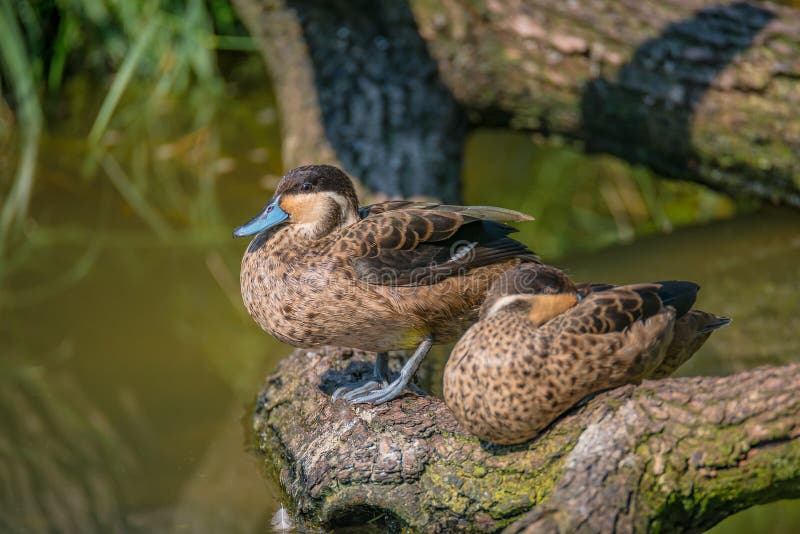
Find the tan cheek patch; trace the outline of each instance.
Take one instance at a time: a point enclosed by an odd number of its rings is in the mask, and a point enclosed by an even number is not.
[[[283,196],[279,202],[280,208],[290,215],[290,221],[300,224],[316,222],[325,216],[328,209],[328,201],[324,196],[318,193],[311,193],[307,194]]]
[[[536,295],[530,298],[533,304],[529,317],[531,321],[537,324],[542,324],[550,319],[559,315],[578,303],[575,295],[571,294],[557,294],[555,295]]]

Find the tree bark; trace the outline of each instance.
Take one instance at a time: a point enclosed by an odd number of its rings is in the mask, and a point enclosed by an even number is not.
[[[277,87],[286,137],[284,152],[287,167],[306,161],[337,161],[372,189],[394,195],[428,195],[452,199],[458,192],[458,170],[467,114],[472,125],[501,125],[579,140],[590,151],[608,152],[671,177],[696,180],[729,193],[745,194],[800,208],[800,36],[800,11],[768,4],[739,2],[720,6],[718,0],[564,2],[551,0],[453,0],[367,1],[235,0],[242,18],[260,44]]]
[[[372,358],[342,348],[295,352],[269,377],[256,405],[254,424],[257,448],[292,502],[300,518],[331,527],[379,518],[390,525],[427,531],[498,531],[507,527],[507,532],[700,531],[747,506],[800,495],[800,365],[761,368],[727,377],[668,379],[621,387],[599,395],[563,416],[532,442],[515,446],[488,445],[462,431],[441,399],[411,394],[381,406],[352,406],[342,401],[332,402],[328,394],[341,382],[370,376]]]
[[[467,123],[465,114],[439,79],[435,62],[428,54],[408,5],[394,0],[349,0],[345,2],[320,2],[313,0],[234,0],[242,19],[260,45],[277,92],[284,135],[283,153],[284,165],[290,168],[301,164],[326,162],[340,165],[370,190],[397,197],[427,196],[454,202],[459,198],[461,157]]]
[[[800,207],[800,11],[768,4],[741,2],[719,5],[719,0],[687,0],[631,2],[600,0],[589,2],[564,2],[549,0],[432,1],[411,0],[420,29],[438,63],[444,81],[463,105],[472,110],[501,110],[508,115],[511,126],[583,139],[588,150],[608,152],[635,163],[642,163],[667,176],[696,179],[720,190],[747,193]]]

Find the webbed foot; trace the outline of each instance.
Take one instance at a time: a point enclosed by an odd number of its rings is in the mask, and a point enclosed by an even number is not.
[[[331,396],[334,401],[340,398],[350,401],[354,398],[370,393],[381,387],[385,387],[389,384],[388,363],[388,357],[386,353],[378,353],[376,357],[375,367],[373,373],[374,379],[366,382],[356,382],[347,384],[336,389]]]
[[[347,393],[347,397],[341,396],[352,403],[357,404],[361,403],[380,404],[392,400],[402,394],[405,389],[416,372],[421,362],[430,350],[434,340],[433,336],[429,336],[423,340],[416,350],[403,367],[397,379],[388,384],[384,383],[379,387],[372,386],[361,391],[353,390]],[[369,383],[357,389],[361,389],[370,384]]]
[[[351,401],[356,397],[369,393],[388,384],[387,382],[380,382],[373,380],[371,380],[365,383],[358,382],[347,384],[336,389],[331,396],[332,400],[336,400],[340,398],[346,400]]]

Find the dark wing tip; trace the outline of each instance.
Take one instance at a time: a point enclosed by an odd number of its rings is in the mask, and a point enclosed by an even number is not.
[[[700,286],[694,282],[688,281],[662,281],[658,283],[658,295],[665,306],[671,306],[675,308],[677,317],[681,317],[687,313],[695,303]]]
[[[726,326],[732,322],[732,318],[725,316],[715,316],[715,321],[712,322],[702,327],[699,331],[701,333],[705,333],[713,331]]]

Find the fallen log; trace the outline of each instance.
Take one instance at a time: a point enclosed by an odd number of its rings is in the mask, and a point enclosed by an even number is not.
[[[289,168],[309,162],[338,164],[373,190],[396,196],[426,195],[454,201],[458,194],[462,145],[468,126],[503,126],[576,140],[589,151],[607,152],[674,178],[695,180],[733,194],[744,194],[800,208],[800,10],[768,3],[738,2],[722,5],[716,0],[562,2],[557,0],[447,0],[373,1],[233,0],[242,19],[256,39],[269,68],[281,107],[284,164]]]
[[[568,532],[698,531],[710,527],[732,513],[752,505],[800,495],[800,365],[760,368],[726,377],[673,378],[622,387],[600,394],[564,415],[532,442],[515,446],[492,446],[462,432],[441,399],[410,393],[382,406],[353,406],[329,397],[339,383],[370,376],[372,357],[344,349],[328,349],[295,351],[268,377],[257,403],[253,420],[256,446],[300,519],[331,528],[376,519],[396,528],[405,527],[426,532],[449,531]]]

